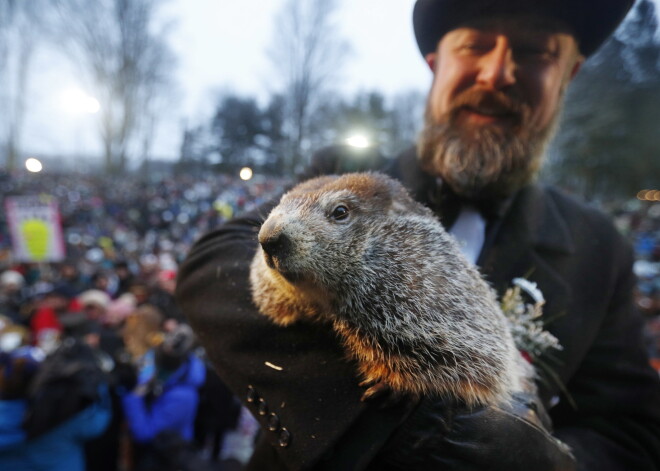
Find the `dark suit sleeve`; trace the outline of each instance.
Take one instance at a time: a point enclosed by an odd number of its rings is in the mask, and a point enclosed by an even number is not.
[[[197,242],[181,267],[178,280],[177,300],[199,338],[220,377],[260,422],[265,439],[260,442],[276,450],[258,450],[258,457],[268,455],[273,469],[320,469],[359,469],[382,444],[400,419],[403,409],[395,408],[381,412],[367,407],[360,400],[362,391],[358,385],[355,365],[344,358],[343,351],[330,326],[301,323],[282,328],[275,325],[258,313],[251,300],[248,280],[249,266],[256,249],[259,227],[272,204],[226,224]],[[364,436],[349,440],[357,431],[363,432]],[[335,446],[342,448],[341,454],[334,450]],[[340,458],[343,464],[332,464]],[[338,445],[340,441],[352,446]]]
[[[556,428],[556,436],[571,446],[579,464],[579,469],[593,471],[660,470],[660,384],[657,373],[649,367],[647,356],[643,348],[641,318],[634,307],[632,296],[635,279],[632,272],[632,253],[627,245],[615,237],[615,242],[597,256],[615,261],[612,277],[612,284],[601,286],[600,298],[609,300],[606,314],[592,340],[590,329],[584,330],[582,341],[591,344],[586,354],[568,384],[570,394],[577,407],[572,407],[568,401],[563,401],[551,412]]]

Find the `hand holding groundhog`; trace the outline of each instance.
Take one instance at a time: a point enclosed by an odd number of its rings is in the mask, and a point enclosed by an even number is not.
[[[499,307],[496,296],[475,267],[464,259],[455,241],[445,230],[429,209],[414,201],[397,181],[378,173],[360,173],[316,178],[300,184],[284,195],[262,226],[259,235],[260,247],[252,263],[250,276],[253,298],[261,313],[283,326],[300,321],[327,322],[340,336],[348,354],[357,361],[363,383],[374,385],[367,395],[372,394],[383,384],[397,393],[415,396],[437,395],[463,401],[469,405],[485,405],[508,400],[513,392],[529,388],[531,368],[521,357],[515,346],[506,320]]]

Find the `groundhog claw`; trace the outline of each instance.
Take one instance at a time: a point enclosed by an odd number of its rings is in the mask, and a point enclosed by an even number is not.
[[[371,380],[366,380],[360,383],[360,387],[368,387],[361,397],[361,401],[364,402],[378,403],[379,407],[384,408],[393,406],[399,403],[404,397],[404,395],[395,391],[387,384],[383,382],[378,382]]]

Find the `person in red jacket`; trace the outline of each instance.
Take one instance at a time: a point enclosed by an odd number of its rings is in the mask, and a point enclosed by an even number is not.
[[[30,327],[34,344],[47,352],[53,351],[61,339],[64,328],[61,321],[62,316],[66,315],[67,313],[79,310],[79,305],[71,291],[64,287],[53,287],[49,291],[42,295],[30,320]]]

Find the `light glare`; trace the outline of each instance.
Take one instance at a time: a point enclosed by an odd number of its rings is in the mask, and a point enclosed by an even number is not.
[[[370,143],[367,137],[363,135],[356,134],[347,138],[345,142],[349,145],[353,147],[360,148],[366,148],[370,146]]]
[[[92,114],[97,113],[100,109],[100,104],[98,100],[79,89],[74,88],[63,91],[60,97],[61,105],[64,110],[70,113],[77,114]]]
[[[660,201],[660,190],[640,190],[637,195],[637,199],[638,199],[642,201]]]
[[[33,173],[37,173],[41,171],[43,169],[43,165],[42,164],[38,159],[34,158],[28,158],[25,162],[25,166],[28,171]]]
[[[252,169],[248,167],[243,167],[240,171],[239,175],[242,180],[247,181],[251,179],[253,175],[253,173]]]

